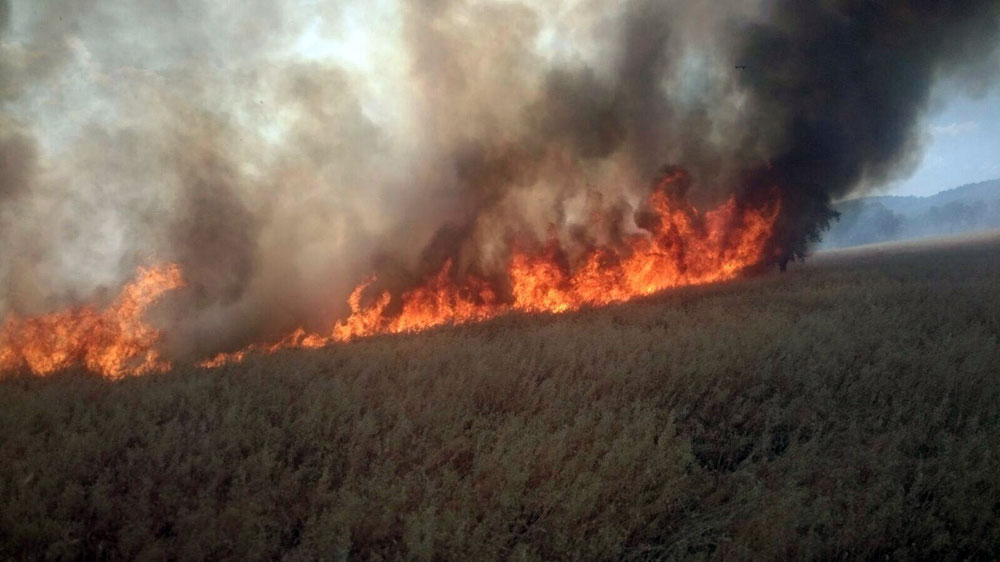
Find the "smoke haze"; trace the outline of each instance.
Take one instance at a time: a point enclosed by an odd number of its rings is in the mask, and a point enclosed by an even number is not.
[[[920,157],[921,121],[935,84],[947,79],[981,92],[997,72],[1000,3],[911,1],[601,2],[398,1],[312,2],[248,0],[236,12],[214,2],[0,0],[0,314],[38,312],[101,295],[101,287],[116,287],[141,263],[177,261],[189,285],[159,311],[174,356],[197,357],[283,334],[300,325],[324,331],[344,310],[346,295],[373,270],[388,288],[400,288],[453,258],[456,275],[469,270],[488,276],[502,269],[513,244],[543,244],[554,232],[568,256],[641,230],[633,217],[664,164],[683,166],[693,178],[687,196],[698,205],[711,205],[733,195],[746,204],[781,193],[782,212],[769,256],[801,257],[832,217],[830,201],[906,173]]]

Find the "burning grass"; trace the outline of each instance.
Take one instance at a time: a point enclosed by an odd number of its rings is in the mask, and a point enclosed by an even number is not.
[[[160,338],[160,331],[145,323],[143,316],[149,306],[165,293],[184,285],[179,266],[170,264],[146,269],[140,267],[135,280],[124,287],[114,302],[101,312],[90,306],[74,308],[42,316],[23,318],[12,314],[0,326],[0,375],[24,368],[38,375],[45,375],[79,365],[95,373],[111,378],[168,371],[172,363],[161,358],[155,346]]]
[[[817,257],[804,268],[727,284],[687,288],[636,302],[556,316],[514,315],[475,325],[408,336],[380,337],[315,351],[284,351],[211,370],[180,367],[166,374],[113,381],[77,372],[0,381],[0,558],[159,558],[558,559],[995,558],[1000,556],[1000,249],[1000,238],[968,244]]]
[[[667,289],[734,279],[744,271],[763,262],[782,205],[777,195],[761,208],[740,206],[734,197],[715,209],[703,214],[686,202],[682,194],[689,179],[682,170],[667,170],[646,202],[649,219],[646,232],[628,237],[620,247],[596,248],[586,253],[572,268],[567,268],[556,240],[540,251],[514,251],[506,272],[513,299],[500,299],[498,287],[474,275],[463,275],[456,280],[451,274],[452,260],[447,260],[439,272],[399,296],[401,306],[396,313],[387,313],[394,297],[386,290],[364,303],[363,298],[377,278],[373,276],[359,284],[348,299],[351,315],[335,323],[330,334],[309,334],[301,329],[272,344],[255,344],[235,352],[221,354],[200,363],[204,367],[215,367],[244,360],[248,353],[270,353],[289,348],[319,348],[335,342],[346,342],[381,334],[413,333],[444,325],[460,325],[481,322],[514,312],[538,312],[558,314],[595,306],[623,302]]]
[[[738,204],[735,198],[704,214],[686,202],[684,195],[690,177],[680,169],[667,169],[646,202],[644,231],[627,236],[620,245],[592,248],[570,266],[555,239],[545,249],[515,250],[509,260],[505,282],[511,294],[501,299],[499,286],[470,273],[451,275],[452,259],[447,259],[439,272],[398,295],[400,307],[390,312],[393,296],[388,290],[363,300],[376,277],[361,282],[349,297],[350,315],[336,322],[328,333],[308,333],[300,328],[275,342],[254,344],[201,361],[198,365],[210,368],[244,360],[248,354],[270,354],[286,348],[317,348],[381,334],[415,333],[439,326],[481,322],[514,312],[566,313],[587,306],[601,306],[647,296],[664,289],[729,280],[767,260],[774,226],[782,207],[777,193],[758,207]],[[117,301],[101,313],[87,306],[33,318],[10,317],[0,328],[0,377],[24,367],[39,376],[77,365],[111,378],[169,370],[170,362],[161,359],[156,346],[161,333],[143,322],[143,312],[162,294],[183,285],[180,266],[169,264],[149,269],[140,268],[137,279],[125,286]]]

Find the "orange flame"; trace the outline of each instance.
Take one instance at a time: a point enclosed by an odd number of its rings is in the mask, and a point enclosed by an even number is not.
[[[138,268],[137,279],[124,287],[116,299],[107,309],[100,311],[88,306],[31,318],[23,318],[12,315],[0,327],[0,373],[26,368],[38,375],[45,375],[75,365],[81,365],[93,372],[112,378],[170,370],[171,364],[162,359],[154,347],[160,336],[159,331],[144,323],[142,317],[147,308],[165,292],[183,286],[181,269],[175,263],[150,269]]]
[[[347,300],[352,314],[335,323],[328,335],[309,333],[300,328],[274,343],[252,345],[235,352],[223,353],[198,364],[206,368],[242,361],[249,353],[272,353],[285,348],[316,348],[378,334],[416,332],[439,326],[480,322],[512,311],[558,313],[623,301],[673,287],[734,279],[743,269],[761,262],[781,207],[778,198],[761,208],[742,208],[733,198],[715,210],[703,214],[678,198],[671,198],[661,187],[646,202],[653,215],[643,234],[632,235],[617,247],[593,249],[582,256],[572,269],[565,264],[554,241],[541,251],[515,251],[508,264],[509,296],[501,299],[497,288],[484,279],[469,275],[457,279],[451,274],[452,262],[447,260],[441,270],[418,286],[400,294],[398,306],[390,310],[393,296],[385,290],[367,304],[363,304],[364,294],[376,280],[373,276],[358,285]],[[0,373],[26,368],[40,376],[76,365],[111,378],[170,370],[171,366],[155,348],[161,333],[143,322],[143,312],[165,292],[183,286],[180,267],[171,264],[150,269],[139,268],[137,280],[125,286],[115,301],[104,311],[83,307],[32,318],[9,317],[0,328]],[[661,186],[678,178],[667,178]]]
[[[450,275],[452,263],[448,260],[439,272],[421,285],[401,294],[399,313],[386,314],[393,297],[384,291],[370,305],[362,306],[362,296],[375,280],[374,276],[358,285],[347,300],[352,314],[334,324],[330,335],[308,334],[301,329],[271,345],[254,345],[233,353],[224,353],[199,364],[205,367],[215,367],[242,360],[248,352],[272,353],[283,348],[304,347],[313,348],[375,335],[422,331],[439,325],[455,325],[486,320],[511,311],[561,313],[591,306],[620,302],[673,287],[708,283],[735,278],[743,269],[761,262],[780,209],[780,201],[776,198],[766,207],[758,209],[741,208],[733,197],[714,211],[702,214],[689,205],[673,200],[661,189],[651,195],[647,203],[655,215],[646,235],[634,235],[620,248],[591,250],[571,272],[558,260],[558,248],[554,243],[540,253],[515,252],[507,269],[514,302],[504,304],[487,281],[471,275],[457,281]]]

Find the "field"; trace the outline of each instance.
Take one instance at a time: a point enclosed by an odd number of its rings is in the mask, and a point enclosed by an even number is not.
[[[479,325],[258,358],[212,371],[180,367],[172,373],[111,382],[76,372],[41,378],[19,376],[0,381],[0,558],[103,559],[641,560],[684,559],[892,558],[993,559],[1000,557],[1000,235],[966,240],[878,247],[818,255],[808,262],[741,281],[669,292],[639,302],[562,316],[514,316]]]

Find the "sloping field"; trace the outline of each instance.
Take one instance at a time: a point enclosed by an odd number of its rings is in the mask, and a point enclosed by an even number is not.
[[[640,302],[561,316],[517,316],[473,326],[253,359],[213,371],[182,367],[171,373],[112,382],[78,373],[0,381],[0,558],[171,559],[400,559],[429,560],[885,558],[997,558],[1000,554],[1000,235],[964,240],[835,252],[745,281],[676,291]]]

